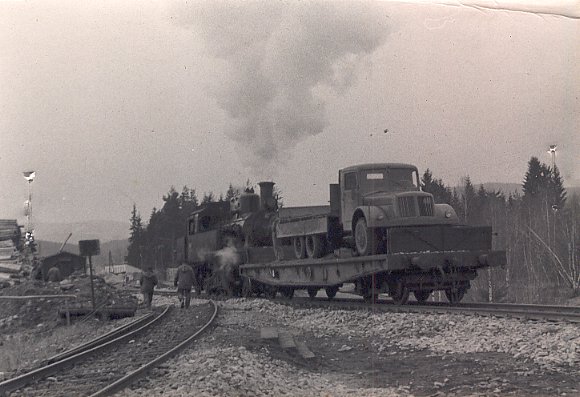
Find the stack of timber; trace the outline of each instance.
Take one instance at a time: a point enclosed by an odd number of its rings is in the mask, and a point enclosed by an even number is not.
[[[0,287],[6,286],[7,280],[14,277],[20,273],[21,269],[21,265],[19,259],[20,255],[18,247],[19,248],[21,241],[21,228],[15,219],[0,219]]]
[[[20,226],[18,225],[16,220],[6,219],[0,219],[0,260],[10,260],[18,255],[18,248],[20,244],[21,236]]]

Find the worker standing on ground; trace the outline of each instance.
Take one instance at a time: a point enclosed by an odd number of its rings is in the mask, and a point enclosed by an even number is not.
[[[153,271],[153,267],[148,267],[146,271],[141,274],[140,282],[141,290],[146,307],[150,309],[151,307],[154,290],[155,286],[159,283],[157,277]]]
[[[194,282],[194,274],[193,270],[190,266],[184,263],[177,269],[174,281],[174,285],[178,288],[177,290],[181,308],[188,308],[190,305],[191,296],[191,292]]]

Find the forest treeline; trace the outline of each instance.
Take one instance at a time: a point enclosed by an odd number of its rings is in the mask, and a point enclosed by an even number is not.
[[[562,178],[557,167],[552,168],[532,156],[522,183],[522,193],[515,192],[507,193],[485,189],[482,184],[477,189],[466,176],[460,192],[445,185],[441,179],[435,179],[428,169],[422,177],[423,190],[433,194],[435,202],[451,204],[463,222],[470,225],[489,225],[494,231],[493,249],[506,251],[508,265],[504,268],[494,268],[481,272],[473,284],[470,299],[482,301],[536,303],[558,302],[580,294],[580,198],[576,195],[568,196]]]
[[[190,214],[201,206],[209,202],[228,201],[240,193],[241,188],[234,188],[231,183],[225,195],[221,194],[217,197],[213,192],[205,193],[200,202],[195,189],[184,186],[180,194],[172,186],[167,194],[163,196],[163,205],[161,209],[153,208],[149,217],[149,221],[145,224],[134,203],[130,220],[130,230],[127,263],[138,268],[154,267],[157,271],[162,271],[169,267],[178,266],[179,239],[185,236],[187,219]],[[247,180],[246,184],[247,188],[251,184]]]
[[[580,293],[580,199],[576,194],[568,198],[560,172],[532,157],[528,163],[528,168],[523,180],[521,193],[485,189],[483,185],[474,186],[468,176],[463,179],[461,186],[451,188],[440,179],[435,178],[428,168],[421,177],[423,191],[433,194],[436,203],[448,203],[454,208],[462,222],[471,225],[491,225],[494,232],[493,245],[494,250],[506,250],[508,266],[481,271],[467,298],[482,301],[490,300],[529,303],[546,302],[558,302]],[[185,186],[180,194],[172,187],[163,198],[164,203],[161,209],[153,208],[146,225],[134,205],[132,210],[128,254],[128,264],[138,267],[153,266],[159,270],[176,265],[177,239],[185,235],[187,216],[201,205],[207,202],[228,200],[241,192],[230,184],[226,194],[205,193],[200,202],[195,190]]]

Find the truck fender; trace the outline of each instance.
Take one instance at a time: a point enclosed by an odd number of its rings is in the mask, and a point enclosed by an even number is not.
[[[448,204],[435,204],[434,207],[434,215],[437,219],[438,218],[455,221],[459,224],[459,219],[454,209]]]
[[[357,208],[353,216],[353,222],[352,226],[354,231],[356,224],[356,220],[362,215],[365,217],[368,227],[380,227],[384,226],[386,220],[390,219],[394,216],[392,206],[388,205],[386,206],[362,206]]]

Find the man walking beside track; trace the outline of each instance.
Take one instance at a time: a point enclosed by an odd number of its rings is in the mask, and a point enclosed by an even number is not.
[[[140,282],[141,290],[146,307],[150,309],[151,307],[152,300],[155,286],[159,283],[156,275],[154,273],[152,267],[148,267],[146,271],[141,274]]]
[[[174,284],[178,289],[177,290],[181,308],[188,308],[190,305],[191,296],[191,292],[194,282],[194,274],[193,270],[190,266],[185,263],[178,267],[175,277]]]

